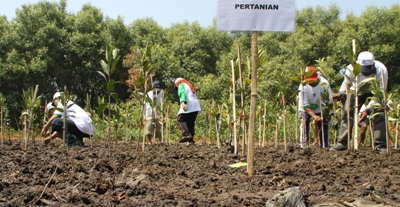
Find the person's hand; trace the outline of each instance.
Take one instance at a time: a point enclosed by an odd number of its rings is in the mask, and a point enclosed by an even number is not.
[[[46,136],[48,133],[48,131],[44,126],[41,131],[42,136]]]
[[[316,122],[321,122],[322,120],[323,119],[319,116],[314,116],[316,117],[313,117]]]
[[[185,103],[183,102],[182,101],[181,106],[184,111],[187,111],[187,107]]]
[[[341,99],[341,94],[339,93],[333,93],[332,96],[331,95],[333,101],[337,101]]]
[[[45,145],[49,144],[52,139],[50,138],[52,137],[49,137],[45,139],[44,142]]]
[[[359,118],[359,123],[364,121],[368,114],[366,110],[364,110],[364,111],[360,113]]]

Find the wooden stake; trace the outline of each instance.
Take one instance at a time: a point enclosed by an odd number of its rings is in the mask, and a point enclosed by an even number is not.
[[[251,84],[251,90],[250,111],[249,128],[248,149],[247,164],[248,162],[248,174],[251,178],[253,176],[254,168],[253,170],[254,158],[254,139],[255,127],[256,117],[257,95],[257,67],[258,63],[257,56],[258,58],[257,37],[257,32],[253,30],[252,35],[252,63]]]
[[[237,136],[236,131],[237,133],[236,127],[237,129],[236,122],[236,98],[235,100],[236,94],[236,82],[234,62],[235,61],[231,60],[232,72],[232,98],[233,116],[233,131],[234,145],[234,153],[236,154],[238,153],[237,148]]]
[[[389,154],[391,146],[390,145],[390,141],[388,125],[388,117],[386,108],[388,107],[387,104],[387,97],[385,84],[384,79],[384,74],[382,70],[381,75],[381,83],[383,87],[384,105],[385,103],[384,110],[385,121],[386,141],[386,145],[387,153]]]
[[[357,150],[358,150],[359,143],[358,140],[358,73],[355,77],[355,100],[354,115],[354,119],[353,123],[354,131],[353,136],[354,134],[354,149]],[[352,40],[353,51],[353,55],[355,58],[356,54],[356,44],[355,39]],[[353,69],[354,71],[354,68]]]

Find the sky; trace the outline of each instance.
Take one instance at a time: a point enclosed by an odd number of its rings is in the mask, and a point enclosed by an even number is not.
[[[81,10],[82,5],[89,3],[102,11],[103,15],[115,19],[119,16],[123,17],[125,25],[130,24],[137,19],[152,18],[162,27],[167,28],[176,23],[182,23],[186,21],[191,23],[197,21],[203,27],[207,27],[212,25],[213,19],[217,17],[217,9],[218,0],[67,0],[67,11],[74,14]],[[309,7],[321,6],[326,8],[335,3],[342,11],[342,18],[345,18],[347,13],[352,12],[358,16],[369,6],[375,6],[389,8],[395,4],[400,5],[399,0],[379,0],[381,1],[372,0],[296,0],[296,9],[299,10]],[[0,16],[5,15],[10,22],[15,17],[16,9],[21,9],[23,4],[34,4],[43,0],[0,0]],[[50,2],[59,2],[59,0],[46,0]]]

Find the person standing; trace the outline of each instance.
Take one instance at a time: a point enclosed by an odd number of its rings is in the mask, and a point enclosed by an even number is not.
[[[147,96],[152,103],[146,102],[145,103],[144,117],[145,121],[145,133],[148,139],[148,143],[150,144],[154,144],[155,142],[155,137],[157,137],[160,141],[162,136],[161,132],[161,128],[162,124],[160,120],[162,119],[162,116],[159,109],[160,106],[163,101],[163,90],[160,81],[157,80],[152,83],[153,89],[148,92]]]
[[[63,138],[63,132],[64,128],[63,118],[64,112],[55,109],[59,108],[66,111],[67,137],[67,144],[70,146],[84,146],[83,139],[85,137],[91,137],[94,133],[94,125],[89,115],[78,105],[71,101],[67,101],[67,107],[63,107],[63,106],[60,100],[61,94],[58,92],[56,92],[53,97],[53,101],[48,104],[48,110],[51,116],[47,123],[42,127],[41,134],[44,136],[48,136],[45,140],[45,144],[50,143],[52,139],[59,138]]]
[[[200,103],[196,95],[196,91],[194,87],[190,82],[185,79],[181,78],[177,78],[175,81],[175,89],[177,90],[177,94],[179,98],[180,106],[177,119],[178,127],[182,133],[182,139],[178,142],[190,142],[194,143],[195,129],[195,123],[197,116],[201,111]]]
[[[331,101],[331,97],[332,91],[329,82],[324,78],[318,74],[316,68],[312,66],[306,66],[306,73],[309,74],[311,73],[311,76],[304,79],[305,85],[301,84],[299,86],[299,105],[302,111],[304,111],[302,119],[306,119],[301,123],[305,122],[305,132],[304,130],[304,125],[301,125],[303,128],[301,131],[300,141],[301,147],[307,147],[309,143],[310,117],[312,117],[317,124],[317,126],[319,133],[314,134],[316,138],[319,137],[319,144],[321,148],[325,148],[329,147],[328,130],[328,126],[329,116],[323,116],[323,110],[320,106],[324,107],[326,105],[326,101]],[[321,94],[328,92],[329,94],[329,100],[323,100]]]
[[[354,118],[355,96],[350,93],[346,94],[346,88],[354,92],[355,90],[355,83],[356,79],[352,73],[353,68],[350,64],[346,71],[344,80],[339,90],[339,93],[335,93],[331,96],[333,100],[344,100],[350,104],[350,123],[347,123],[347,108],[346,106],[342,112],[342,117],[341,121],[338,141],[337,145],[332,149],[336,150],[346,150],[348,147],[348,128],[350,128],[350,134],[352,134],[352,130],[354,123]],[[386,92],[388,77],[388,72],[386,66],[379,61],[375,60],[374,55],[370,52],[364,51],[359,54],[356,62],[361,65],[361,71],[357,76],[357,85],[359,90],[362,87],[361,82],[368,78],[376,78],[376,80],[379,85],[381,92]],[[386,133],[385,118],[383,113],[379,113],[373,120],[373,134],[375,146],[375,149],[381,153],[386,151]],[[359,122],[362,122],[369,115],[375,111],[373,105],[376,101],[371,100],[364,111],[360,114],[360,118]],[[358,96],[358,109],[360,110],[361,107],[368,98],[373,96],[371,92],[367,92]]]

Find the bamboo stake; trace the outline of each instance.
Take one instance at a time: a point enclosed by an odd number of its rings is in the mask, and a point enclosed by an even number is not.
[[[145,109],[146,110],[145,102],[147,94],[146,93],[147,88],[147,84],[145,84],[143,95],[142,102],[143,108],[143,113]],[[146,151],[145,150],[145,141],[146,137],[145,132],[147,130],[143,130],[142,147],[142,152]],[[148,79],[146,78],[145,77],[145,82],[147,82],[146,80]],[[145,123],[146,124],[145,122],[143,126],[145,127]],[[143,118],[144,116],[142,112],[142,114]],[[146,123],[146,120],[145,121]]]
[[[304,87],[305,86],[301,85],[302,90],[301,91],[302,97],[300,101],[299,99],[299,105],[300,103],[302,104],[301,107],[302,108],[301,113],[302,121],[301,119],[300,132],[300,143],[302,147],[309,147],[309,137],[307,137],[306,126],[306,113],[304,107]],[[303,71],[301,68],[300,72],[301,76],[301,84],[304,80]]]
[[[1,118],[0,122],[1,128],[1,147],[3,147],[4,143],[4,125],[3,121],[4,117],[3,116],[4,106],[1,106],[1,110],[0,108],[1,112],[0,111],[1,115]]]
[[[27,119],[25,115],[24,118],[24,129],[25,129],[23,133],[24,138],[25,142],[25,151],[27,151],[28,142],[28,138],[27,131],[28,130],[27,127],[28,129],[27,124]]]
[[[254,160],[254,137],[256,116],[257,96],[257,64],[258,66],[257,59],[258,54],[257,43],[257,33],[256,31],[252,31],[252,63],[251,84],[251,90],[250,111],[250,116],[248,146],[247,166],[248,171],[248,175],[251,177],[253,176],[254,168],[253,170]]]
[[[284,93],[282,96],[283,115],[283,126],[284,140],[285,152],[287,149],[287,144],[286,129],[286,115],[285,102]]]
[[[398,147],[398,141],[399,127],[399,120],[397,120],[396,123],[396,127],[395,131],[396,129],[395,140],[395,149],[399,148]],[[397,115],[399,118],[400,113],[399,115],[399,106],[397,106]]]
[[[237,136],[236,131],[237,133],[236,127],[237,129],[236,122],[236,98],[235,100],[236,94],[236,81],[234,65],[234,61],[232,60],[231,59],[232,73],[232,96],[233,114],[233,135],[235,148],[234,149],[235,154],[237,154],[238,153],[237,148]]]
[[[371,139],[371,145],[373,152],[375,148],[374,143],[374,135],[373,130],[374,132],[374,127],[372,123],[373,121],[374,120],[370,118],[369,123],[370,132],[371,136],[370,141]]]
[[[297,116],[298,118],[298,113],[296,109],[295,116],[295,141],[296,145],[298,140],[299,142],[299,127],[298,129],[299,125],[298,120]]]
[[[127,143],[128,139],[128,131],[130,127],[129,126],[128,122],[129,122],[128,118],[129,108],[128,103],[126,103],[126,117],[125,121],[126,125],[125,134],[125,143]]]
[[[279,131],[278,127],[278,123],[276,123],[275,126],[275,135],[274,140],[275,138],[274,143],[275,148],[278,148],[278,143],[279,145],[278,140],[278,129]]]
[[[164,143],[164,97],[165,99],[164,94],[163,92],[162,95],[160,106],[161,107],[160,111],[161,109],[161,115],[160,113],[161,119],[160,123],[161,125],[161,143]]]
[[[382,70],[381,75],[381,83],[383,87],[384,105],[385,103],[384,110],[385,121],[386,141],[386,146],[387,151],[388,155],[390,151],[390,145],[389,136],[388,121],[388,117],[386,108],[388,107],[387,104],[387,97],[385,84],[384,79],[384,74]]]
[[[241,90],[240,92],[241,100],[241,106],[240,121],[240,125],[242,128],[241,132],[242,134],[242,155],[244,155],[245,147],[245,125],[245,119],[246,117],[244,116],[245,112],[245,108],[244,99],[245,101],[244,95],[245,87],[244,89],[243,77],[243,73],[241,65],[241,56],[240,45],[238,45],[238,60],[239,78],[239,82]],[[239,136],[240,138],[240,133]]]
[[[46,121],[47,116],[46,111],[47,113],[48,108],[47,110],[47,104],[48,104],[46,100],[45,102],[44,109],[43,124],[46,124],[47,120]],[[42,134],[41,139],[42,144],[44,141],[43,137],[44,137]]]
[[[347,139],[348,139],[347,142],[348,143],[347,150],[350,150],[350,142],[351,132],[350,121],[351,121],[350,118],[350,107],[351,93],[349,93],[349,88],[347,84],[346,85],[346,93],[347,95],[346,102],[345,106],[347,110],[347,136],[348,134]]]
[[[354,149],[357,150],[358,150],[359,143],[358,140],[358,129],[357,125],[358,121],[358,73],[355,77],[355,100],[354,115],[354,119],[353,123],[354,131],[353,136],[354,134]],[[354,38],[352,41],[353,50],[353,54],[355,57],[356,53],[356,43]]]
[[[66,140],[66,132],[67,128],[66,123],[66,117],[67,119],[66,115],[67,107],[68,107],[67,105],[66,90],[66,86],[64,86],[64,100],[63,107],[64,105],[63,114],[63,127],[64,125],[63,130],[63,146],[65,146]],[[67,148],[68,150],[68,147]]]
[[[321,96],[319,96],[319,105],[321,116],[322,121],[321,125],[321,129],[320,130],[319,130],[317,135],[314,136],[317,138],[319,138],[319,131],[321,130],[322,132],[322,148],[325,148],[325,141],[324,126],[324,119],[323,112],[322,103]]]
[[[266,112],[267,100],[265,100],[264,103],[264,111],[263,126],[263,130],[262,141],[263,139],[262,143],[262,147],[265,147],[265,143],[266,129]]]
[[[334,120],[339,120],[337,119],[336,118],[336,102],[334,102],[333,105],[334,116]],[[334,132],[333,143],[336,143],[337,131],[338,131],[335,126]],[[337,124],[339,124],[338,122]]]

